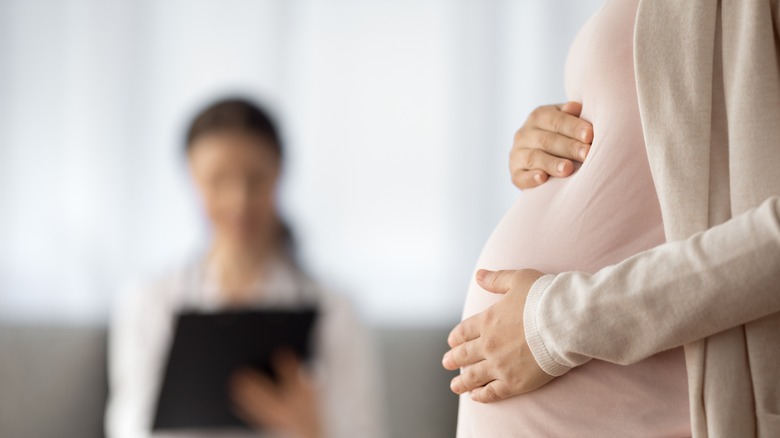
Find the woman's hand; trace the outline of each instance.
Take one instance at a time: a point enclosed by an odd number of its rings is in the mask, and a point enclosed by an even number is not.
[[[442,362],[444,367],[449,370],[463,369],[460,375],[451,381],[451,390],[459,395],[470,391],[472,400],[485,403],[494,402],[516,395],[532,391],[551,381],[554,377],[544,372],[533,357],[525,338],[523,312],[527,296],[531,287],[543,274],[536,270],[492,271],[480,270],[477,274],[478,284],[487,291],[504,295],[502,299],[482,312],[463,321],[451,331],[448,340],[451,350],[444,355]]]
[[[593,129],[591,124],[579,118],[582,107],[580,103],[570,102],[561,105],[540,106],[531,113],[523,126],[516,132],[510,156],[510,168],[513,184],[521,189],[532,188],[544,183],[549,176],[564,177],[571,175],[574,170],[574,161],[583,162],[589,151],[593,138]]]
[[[297,358],[289,352],[283,352],[275,357],[274,366],[278,379],[277,383],[272,382],[268,376],[253,370],[243,370],[236,373],[231,382],[231,395],[237,409],[237,414],[253,427],[274,430],[302,438],[320,438],[323,434],[318,399],[312,379],[305,371]]]

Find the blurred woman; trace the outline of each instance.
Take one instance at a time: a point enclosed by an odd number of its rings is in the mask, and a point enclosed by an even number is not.
[[[326,436],[339,437],[377,437],[381,429],[372,361],[364,332],[346,299],[326,292],[306,276],[294,260],[291,233],[280,219],[276,205],[276,195],[283,156],[282,146],[274,123],[260,108],[242,99],[221,100],[206,108],[194,119],[187,133],[186,150],[188,164],[213,232],[207,251],[174,272],[133,291],[118,309],[110,335],[110,398],[107,412],[106,433],[112,437],[134,437],[151,436],[151,422],[175,315],[183,308],[209,310],[243,307],[276,307],[295,308],[315,302],[320,308],[314,343],[315,365],[309,373],[292,357],[279,357],[276,364],[281,381],[277,386],[260,373],[246,372],[236,375],[231,384],[231,394],[237,411],[245,421],[264,433],[305,438]],[[202,432],[186,435],[215,436],[219,434]]]

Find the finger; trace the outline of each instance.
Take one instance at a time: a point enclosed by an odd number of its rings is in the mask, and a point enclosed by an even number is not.
[[[231,410],[235,416],[241,419],[246,423],[254,428],[268,430],[268,429],[281,430],[289,428],[290,421],[282,413],[273,411],[267,406],[250,405],[248,406],[242,405],[240,401],[234,401]]]
[[[517,151],[518,161],[521,163],[520,168],[524,170],[538,170],[543,171],[552,176],[563,177],[570,175],[574,169],[573,163],[569,160],[564,158],[560,158],[540,148],[546,147],[537,144],[535,147],[522,148]]]
[[[482,314],[478,314],[464,320],[451,331],[448,337],[448,345],[453,348],[463,343],[477,338],[480,336],[479,329],[479,325]]]
[[[574,101],[570,101],[558,106],[560,110],[575,117],[579,117],[581,113],[582,109],[582,104],[578,102]]]
[[[285,386],[295,385],[300,383],[301,363],[295,353],[289,349],[285,348],[280,350],[274,354],[272,362],[278,377],[280,385]]]
[[[515,278],[514,274],[516,271],[503,270],[501,271],[493,271],[481,269],[476,272],[476,280],[480,287],[489,292],[502,294],[507,292],[514,286]]]
[[[238,372],[231,378],[230,385],[231,392],[244,398],[263,401],[279,399],[276,385],[266,375],[250,370],[243,370]]]
[[[233,404],[229,407],[232,413],[235,417],[240,419],[249,426],[258,430],[261,430],[269,428],[269,425],[265,423],[262,419],[251,413],[251,410],[241,405],[238,400],[233,400]]]
[[[537,170],[530,170],[521,169],[512,173],[512,182],[514,185],[522,190],[532,188],[540,185],[547,181],[549,176],[546,172]]]
[[[442,359],[442,363],[445,369],[451,370],[455,370],[459,368],[474,364],[485,359],[479,348],[479,344],[473,340],[464,343],[455,347],[446,353]]]
[[[235,415],[242,419],[247,423],[258,428],[269,428],[280,427],[285,423],[284,414],[281,407],[267,401],[263,402],[249,397],[238,394],[232,395],[232,409]]]
[[[568,159],[583,162],[591,145],[558,133],[537,129],[527,131],[524,137],[520,138],[519,142],[521,147],[525,146],[526,149],[540,150],[545,152],[550,155],[555,159],[552,167],[548,168],[553,171],[556,176],[564,171],[559,167],[561,162],[569,160]],[[540,168],[536,166],[529,166],[528,169]],[[535,158],[533,157],[524,157],[527,158]]]
[[[252,415],[242,406],[241,406],[239,401],[233,399],[233,405],[229,407],[233,415],[237,418],[241,419],[245,423],[250,426],[256,429],[262,429],[267,426],[260,420],[256,418]]]
[[[270,426],[284,424],[286,416],[286,411],[272,382],[264,376],[256,373],[258,377],[237,377],[232,379],[230,395],[234,405],[242,413],[244,418],[249,418],[252,424]]]
[[[273,385],[265,375],[249,368],[242,368],[231,375],[229,382],[231,388],[239,388],[260,386],[261,387],[273,387]]]
[[[465,368],[461,374],[452,379],[450,386],[451,390],[456,394],[460,394],[477,389],[486,385],[494,379],[491,375],[487,362],[488,361],[483,361]]]
[[[472,390],[471,393],[471,399],[478,402],[485,403],[490,403],[502,400],[510,396],[511,392],[508,387],[503,381],[497,380],[493,380],[486,385]]]
[[[587,143],[592,142],[592,125],[579,117],[563,112],[562,107],[554,106],[549,107],[544,107],[536,113],[537,126],[542,129],[558,133],[577,140]]]
[[[277,386],[265,375],[252,370],[245,370],[237,373],[231,378],[230,385],[231,394],[235,396],[261,406],[266,405],[278,405],[280,397]]]

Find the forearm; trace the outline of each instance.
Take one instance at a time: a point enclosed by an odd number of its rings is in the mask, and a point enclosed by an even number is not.
[[[780,311],[780,199],[774,197],[759,207],[718,226],[683,241],[668,243],[601,270],[593,275],[571,272],[541,278],[531,289],[525,311],[526,337],[536,359],[546,372],[557,376],[593,358],[620,364],[634,363],[651,355],[719,332]]]

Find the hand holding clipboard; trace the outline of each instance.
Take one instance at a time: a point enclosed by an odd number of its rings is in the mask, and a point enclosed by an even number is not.
[[[311,338],[317,314],[316,308],[297,310],[253,310],[212,313],[183,313],[178,316],[160,391],[153,426],[153,430],[185,430],[248,429],[248,425],[234,414],[234,405],[230,391],[231,377],[241,370],[245,371],[237,376],[241,383],[246,376],[253,380],[247,380],[257,385],[258,375],[270,382],[281,377],[280,383],[287,381],[291,356],[282,355],[274,360],[274,354],[283,349],[304,361],[311,359]],[[297,374],[300,367],[295,358],[294,371]]]

